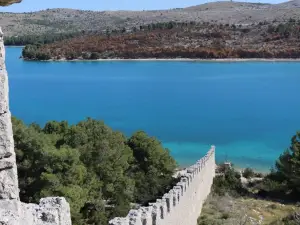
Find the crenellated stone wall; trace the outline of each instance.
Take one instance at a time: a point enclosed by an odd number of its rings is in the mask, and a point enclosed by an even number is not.
[[[0,27],[0,225],[71,225],[70,207],[64,198],[55,197],[45,198],[41,199],[39,205],[33,204],[27,204],[20,202],[19,197],[18,179],[17,172],[16,156],[14,151],[13,130],[12,132],[11,115],[9,109],[9,97],[8,78],[5,63],[5,51],[3,39],[3,34]],[[10,0],[10,2],[16,2],[19,0]]]
[[[208,153],[195,164],[187,169],[186,173],[181,177],[181,181],[160,199],[157,199],[156,203],[151,203],[149,207],[142,207],[137,210],[131,210],[126,218],[115,218],[108,223],[111,225],[197,225],[197,220],[200,215],[203,204],[210,192],[214,176],[215,178],[215,147],[212,146]]]

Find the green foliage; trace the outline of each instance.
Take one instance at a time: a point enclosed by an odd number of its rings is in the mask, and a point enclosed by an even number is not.
[[[265,198],[267,197],[291,201],[296,201],[296,202],[300,200],[300,138],[300,133],[297,133],[292,139],[290,148],[285,151],[278,159],[275,164],[275,169],[272,169],[268,175],[264,177],[263,181],[258,183],[255,188],[258,190],[258,196]]]
[[[247,168],[243,171],[242,175],[244,175],[242,176],[248,179],[249,178],[251,178],[255,176],[255,171],[254,173],[253,169],[249,168]]]
[[[90,56],[90,59],[95,60],[100,58],[101,57],[99,53],[95,52],[92,52]]]
[[[276,34],[280,35],[281,38],[287,38],[293,36],[291,37],[299,38],[300,36],[299,24],[296,23],[296,20],[295,20],[291,18],[290,19],[288,22],[278,24],[277,26],[271,25],[268,26],[267,32],[270,34]]]
[[[61,41],[67,39],[75,37],[82,35],[82,32],[75,32],[73,33],[49,33],[42,35],[33,35],[17,36],[5,37],[4,44],[7,46],[22,46],[26,45],[43,44],[47,44],[52,43],[57,41]]]
[[[233,196],[239,196],[244,195],[248,192],[243,188],[241,181],[239,172],[235,171],[233,168],[229,168],[225,170],[224,175],[218,176],[215,177],[213,183],[212,189],[212,193],[217,195],[222,196],[226,194],[229,194]]]
[[[300,223],[300,212],[294,212],[278,221],[272,223],[269,225],[299,225]]]
[[[276,168],[278,175],[282,177],[287,183],[288,187],[292,189],[293,191],[300,192],[300,133],[297,133],[292,139],[290,148],[285,151],[279,158],[276,163]]]
[[[300,200],[300,187],[299,189],[300,181],[300,143],[299,141],[300,135],[298,132],[292,139],[290,148],[285,151],[279,158],[276,162],[275,167],[261,182],[256,185],[256,189],[258,189],[258,196],[261,197],[266,198],[266,197],[279,199],[296,202]]]
[[[300,199],[300,140],[299,142],[300,137],[300,133],[297,133],[292,139],[290,148],[285,151],[279,158],[276,162],[275,166],[275,170],[272,170],[271,172],[263,181],[258,187],[260,190],[259,195],[263,197],[266,196],[279,198],[292,201],[299,201]]]
[[[154,200],[152,196],[162,195],[171,183],[173,173],[176,167],[176,161],[171,157],[168,149],[164,149],[159,141],[152,137],[148,137],[146,133],[141,131],[134,134],[128,141],[128,146],[132,149],[135,160],[134,165],[132,169],[136,182],[136,186],[135,199],[138,203],[144,204],[151,200]]]
[[[25,202],[37,202],[41,197],[50,196],[62,196],[66,197],[71,207],[73,224],[78,225],[92,224],[97,225],[107,224],[109,219],[116,216],[125,216],[129,211],[131,201],[144,202],[157,198],[173,182],[172,175],[176,166],[175,162],[167,150],[162,147],[159,141],[148,136],[143,132],[138,132],[128,139],[121,132],[115,132],[100,121],[88,119],[71,126],[65,121],[60,122],[50,121],[42,128],[35,124],[27,126],[21,121],[13,118],[14,137],[18,168],[21,200]]]
[[[224,224],[220,221],[213,218],[211,218],[207,216],[204,215],[204,216],[199,217],[197,223],[197,225],[221,225]]]

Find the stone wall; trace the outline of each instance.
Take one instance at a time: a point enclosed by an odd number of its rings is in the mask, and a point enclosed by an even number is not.
[[[181,181],[160,199],[158,199],[155,203],[151,203],[149,207],[142,207],[137,210],[131,210],[126,218],[115,218],[108,223],[111,225],[196,225],[201,212],[202,206],[208,195],[209,195],[215,173],[215,148],[213,145],[208,153],[194,165],[188,168],[186,174],[181,177]]]
[[[14,150],[14,145],[10,110],[9,112],[8,78],[5,63],[5,51],[3,39],[3,34],[0,27],[0,225],[71,225],[70,207],[64,198],[54,197],[41,199],[39,205],[33,204],[26,204],[19,201],[19,194],[17,170],[16,158]]]

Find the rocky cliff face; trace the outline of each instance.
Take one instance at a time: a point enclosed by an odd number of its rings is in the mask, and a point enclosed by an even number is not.
[[[14,150],[14,145],[10,110],[9,112],[8,83],[8,78],[5,63],[5,50],[3,42],[3,34],[0,27],[0,224],[3,225],[71,225],[70,209],[68,204],[64,198],[54,197],[41,199],[39,205],[33,204],[26,204],[19,201],[19,194],[17,170],[16,158]],[[0,5],[8,4],[8,1],[0,1]],[[11,2],[17,2],[15,1],[9,1]]]

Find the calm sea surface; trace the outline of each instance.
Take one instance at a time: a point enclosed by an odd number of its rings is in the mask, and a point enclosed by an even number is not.
[[[10,81],[10,100],[12,114],[28,123],[36,122],[42,125],[49,120],[67,120],[71,123],[75,123],[88,117],[104,120],[106,124],[129,135],[138,130],[144,130],[149,134],[159,138],[181,165],[187,165],[193,163],[205,153],[212,144],[216,145],[217,151],[217,159],[221,161],[227,159],[242,167],[250,166],[262,170],[268,170],[274,163],[279,154],[289,146],[291,137],[300,129],[300,63],[294,62],[241,62],[237,63],[195,62],[40,62],[25,62],[19,59],[21,48],[7,48],[7,65]]]

